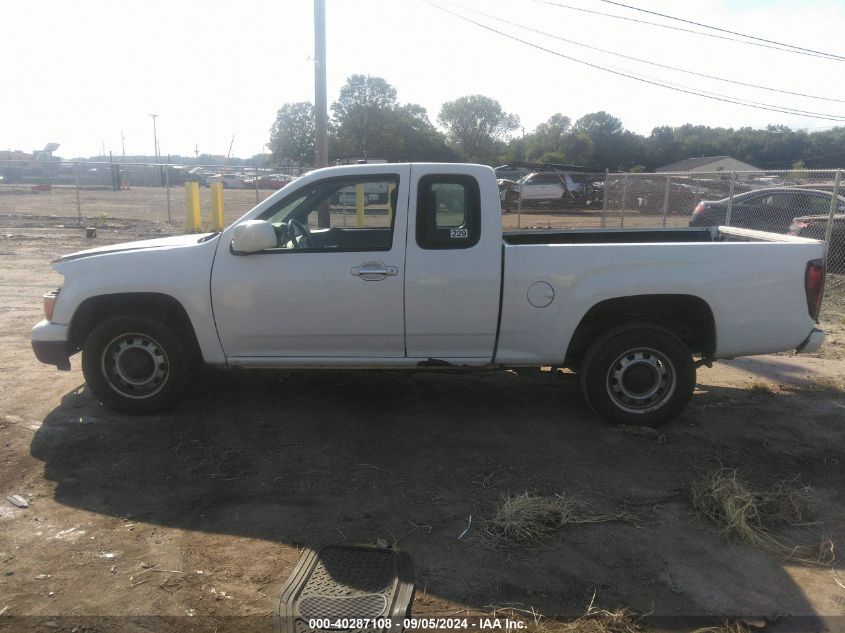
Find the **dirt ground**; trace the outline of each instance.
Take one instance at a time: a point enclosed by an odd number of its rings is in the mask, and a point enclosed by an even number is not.
[[[792,479],[812,488],[811,525],[778,527],[778,534],[796,544],[830,540],[836,554],[845,551],[845,285],[831,277],[821,323],[830,336],[821,353],[808,356],[779,355],[741,359],[698,370],[698,390],[687,412],[659,433],[640,434],[604,425],[590,415],[572,374],[492,372],[205,372],[187,399],[167,415],[140,418],[114,414],[86,394],[77,356],[69,373],[37,363],[29,346],[29,330],[41,317],[40,296],[62,282],[47,264],[54,256],[92,246],[179,232],[179,224],[167,224],[163,190],[83,193],[83,224],[99,226],[97,240],[87,240],[77,225],[74,193],[0,195],[0,630],[177,631],[205,622],[212,630],[269,630],[273,601],[304,547],[322,543],[375,543],[379,539],[410,552],[416,564],[415,614],[487,613],[506,606],[560,616],[581,614],[591,601],[600,608],[628,608],[647,615],[650,628],[689,631],[707,617],[754,616],[771,631],[845,630],[845,568],[785,561],[725,536],[694,513],[689,493],[692,482],[717,468],[736,468],[745,480],[762,488]],[[598,508],[624,507],[631,519],[568,528],[537,546],[490,544],[479,528],[506,496],[527,491],[538,495],[575,494]],[[226,191],[229,221],[255,202],[254,192]],[[10,494],[23,495],[30,507],[20,510],[4,499]],[[173,219],[181,221],[181,208],[173,196]],[[255,618],[226,623],[227,616]]]

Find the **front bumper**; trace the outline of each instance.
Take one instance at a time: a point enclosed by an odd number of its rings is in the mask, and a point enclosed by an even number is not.
[[[52,323],[46,320],[42,320],[32,328],[32,345],[36,358],[43,363],[56,366],[59,370],[70,370],[69,358],[70,354],[69,345],[67,340],[68,326]]]
[[[817,351],[823,343],[825,339],[825,332],[817,328],[814,328],[805,340],[796,349],[796,353],[812,353]]]

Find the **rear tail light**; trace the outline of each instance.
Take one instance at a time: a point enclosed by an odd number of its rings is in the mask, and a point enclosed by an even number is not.
[[[825,264],[824,259],[818,259],[807,262],[805,274],[805,290],[809,315],[817,322],[822,302],[824,292],[825,274]]]
[[[694,209],[693,211],[693,215],[695,216],[700,215],[704,212],[705,208],[704,202],[700,202]]]

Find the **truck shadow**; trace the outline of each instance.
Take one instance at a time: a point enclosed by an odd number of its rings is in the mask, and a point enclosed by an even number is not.
[[[70,393],[45,419],[32,440],[31,455],[44,462],[45,478],[56,483],[55,501],[74,508],[171,528],[270,541],[284,548],[328,542],[373,544],[378,538],[409,551],[416,561],[418,593],[474,608],[517,602],[553,615],[581,614],[595,593],[596,606],[629,607],[660,616],[746,614],[813,615],[815,610],[778,561],[741,544],[726,543],[715,528],[701,523],[692,513],[686,496],[695,467],[735,461],[767,473],[780,452],[795,457],[791,435],[762,449],[753,429],[757,421],[740,412],[708,408],[720,401],[749,397],[743,390],[709,387],[705,398],[659,436],[633,436],[605,426],[590,416],[573,376],[518,376],[508,372],[462,375],[445,372],[323,371],[293,373],[208,371],[190,397],[175,411],[152,417],[126,417],[103,408],[80,389]],[[494,512],[504,496],[526,491],[548,496],[565,492],[581,495],[598,508],[622,505],[637,511],[638,520],[573,527],[538,548],[496,547],[480,537],[479,521]],[[795,421],[768,418],[767,424],[786,427]],[[231,563],[249,569],[249,556]],[[473,515],[469,536],[458,540]],[[289,570],[282,569],[277,579],[280,586]],[[782,460],[773,476],[785,475]]]

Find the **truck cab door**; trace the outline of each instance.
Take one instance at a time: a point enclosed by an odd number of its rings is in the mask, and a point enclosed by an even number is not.
[[[331,179],[317,175],[303,177],[300,186],[256,214],[248,214],[244,219],[269,221],[277,232],[277,246],[247,255],[232,252],[232,226],[223,233],[213,266],[211,289],[215,321],[222,346],[230,364],[258,365],[263,364],[315,363],[320,358],[349,363],[360,357],[365,364],[380,359],[403,358],[405,354],[403,297],[405,268],[404,263],[409,173],[408,165],[371,165],[347,172],[339,171]]]
[[[464,165],[420,165],[411,165],[411,180],[406,257],[405,292],[406,353],[409,358],[439,359],[466,364],[483,364],[492,360],[497,331],[500,295],[502,251],[500,210],[495,176],[490,168]]]

